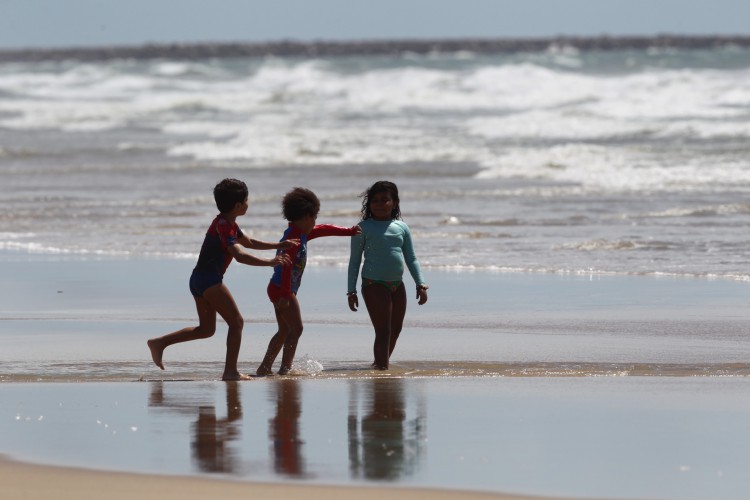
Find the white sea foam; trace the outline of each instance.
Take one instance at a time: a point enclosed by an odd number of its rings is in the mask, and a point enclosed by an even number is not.
[[[611,76],[558,70],[527,62],[437,69],[407,65],[368,69],[360,72],[342,71],[329,61],[286,61],[273,59],[232,73],[215,66],[161,61],[146,69],[137,66],[81,64],[56,72],[0,73],[0,89],[17,97],[0,101],[0,125],[18,129],[51,128],[76,131],[97,131],[129,126],[155,126],[168,134],[189,134],[229,140],[213,142],[184,140],[169,153],[204,160],[248,160],[260,164],[266,161],[301,164],[319,161],[330,163],[392,161],[395,156],[405,161],[424,160],[472,161],[486,154],[472,136],[506,139],[525,138],[589,140],[640,134],[701,137],[748,136],[750,132],[743,118],[750,96],[747,71],[725,72],[702,70],[654,70],[628,75]],[[451,134],[450,146],[444,145],[446,130]],[[348,153],[357,145],[358,154]]]
[[[411,229],[424,268],[640,274],[657,273],[696,276],[746,277],[748,241],[744,238],[750,177],[748,110],[750,106],[750,55],[749,51],[590,53],[553,46],[546,52],[497,56],[437,54],[363,58],[76,62],[0,65],[0,153],[4,195],[0,201],[2,227],[16,236],[0,236],[0,250],[95,255],[137,255],[194,258],[215,209],[210,190],[219,176],[238,176],[250,184],[251,213],[239,225],[256,239],[277,240],[285,224],[279,215],[279,198],[293,185],[310,186],[322,200],[321,221],[345,225],[357,223],[361,192],[377,178],[394,179],[403,191],[402,212]],[[326,237],[310,244],[311,265],[337,265],[349,258],[346,242]]]
[[[324,368],[320,362],[306,355],[293,362],[291,373],[301,375],[314,375],[322,373]]]
[[[647,134],[657,130],[662,127],[652,122],[642,121],[622,121],[578,111],[572,111],[561,115],[559,111],[538,110],[515,114],[502,117],[484,117],[467,120],[466,126],[469,133],[488,138],[522,139],[584,140],[615,138],[619,136],[628,136],[636,134]]]
[[[0,240],[15,240],[32,238],[37,235],[34,233],[24,233],[4,232],[0,232]]]
[[[651,190],[690,191],[701,190],[714,185],[735,185],[750,186],[750,163],[736,160],[724,161],[720,158],[708,169],[703,158],[681,158],[677,164],[668,165],[659,156],[617,147],[586,144],[570,144],[532,150],[525,148],[509,150],[506,154],[485,160],[486,170],[478,174],[478,178],[497,178],[510,177],[539,178],[580,184],[587,187],[614,191]]]

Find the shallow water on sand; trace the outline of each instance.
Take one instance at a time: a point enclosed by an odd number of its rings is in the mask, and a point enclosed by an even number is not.
[[[90,468],[184,475],[209,475],[249,481],[299,481],[330,484],[381,484],[454,488],[579,497],[624,498],[743,498],[750,487],[747,422],[750,406],[745,395],[750,388],[749,378],[460,378],[414,379],[407,378],[321,379],[286,377],[236,383],[202,382],[0,384],[0,431],[4,437],[3,452],[16,459]]]
[[[219,383],[225,351],[222,324],[213,339],[170,347],[165,353],[165,372],[152,365],[145,340],[196,322],[186,283],[191,264],[172,260],[64,259],[26,256],[22,260],[0,259],[5,286],[0,292],[0,452],[18,460],[105,469],[184,475],[209,475],[248,481],[299,481],[332,484],[388,484],[579,497],[622,498],[741,499],[750,489],[747,452],[750,379],[747,284],[739,281],[591,275],[429,272],[431,300],[421,308],[410,302],[405,328],[387,373],[369,370],[373,334],[365,312],[351,313],[345,305],[343,268],[309,268],[300,297],[306,326],[292,376]],[[275,330],[271,306],[262,294],[267,271],[236,266],[226,277],[246,319],[239,369],[252,374]]]
[[[748,311],[748,283],[738,281],[615,276],[574,276],[542,274],[430,272],[431,299],[424,307],[410,303],[402,337],[392,360],[394,373],[414,377],[457,376],[659,376],[746,376],[750,370],[750,339],[746,334]],[[159,260],[53,260],[38,258],[26,262],[0,261],[5,286],[0,292],[0,381],[79,381],[214,380],[221,374],[224,355],[223,323],[212,339],[173,346],[164,353],[165,372],[152,364],[144,343],[150,338],[196,323],[194,305],[185,285],[191,268],[185,261]],[[370,377],[372,329],[364,309],[352,314],[344,302],[345,273],[342,268],[310,268],[300,297],[305,327],[293,373],[322,378]],[[264,295],[265,270],[236,265],[225,278],[246,318],[240,362],[240,369],[253,373],[275,329],[271,304]]]

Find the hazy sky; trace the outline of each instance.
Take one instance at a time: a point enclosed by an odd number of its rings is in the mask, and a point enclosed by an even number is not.
[[[53,47],[96,45],[127,45],[164,42],[302,40],[323,40],[405,38],[530,37],[562,35],[648,35],[664,33],[681,34],[750,34],[750,0],[266,0],[0,0],[0,48]]]

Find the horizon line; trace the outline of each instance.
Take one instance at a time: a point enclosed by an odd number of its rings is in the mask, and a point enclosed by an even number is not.
[[[324,57],[393,55],[408,53],[422,54],[468,52],[483,54],[494,54],[524,52],[539,52],[558,46],[569,47],[584,51],[603,51],[656,48],[693,49],[711,49],[731,46],[750,47],[750,35],[700,35],[678,34],[636,35],[614,35],[602,34],[595,36],[561,35],[545,37],[519,37],[405,38],[342,40],[309,40],[283,39],[271,41],[248,42],[236,41],[169,42],[92,46],[78,46],[39,48],[0,48],[0,62],[29,62],[72,59],[91,61],[126,58],[143,59],[163,58],[168,59],[187,59],[253,57]]]

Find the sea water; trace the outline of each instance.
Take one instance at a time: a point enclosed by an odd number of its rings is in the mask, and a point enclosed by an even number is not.
[[[127,471],[214,475],[242,480],[385,484],[611,498],[745,498],[747,490],[746,428],[750,343],[746,334],[750,168],[750,51],[738,48],[586,52],[552,46],[549,51],[491,56],[467,53],[357,57],[163,60],[56,61],[0,64],[0,429],[6,438],[0,451],[20,460]],[[228,384],[218,382],[225,353],[223,323],[213,339],[169,347],[163,372],[151,363],[145,340],[196,323],[186,282],[215,209],[210,190],[223,177],[241,177],[250,187],[250,211],[239,223],[254,239],[277,240],[286,226],[278,207],[282,194],[297,184],[313,189],[322,200],[320,222],[351,226],[359,220],[360,192],[377,179],[393,179],[401,189],[402,210],[431,289],[429,302],[421,308],[411,301],[404,330],[388,373],[369,370],[373,334],[365,309],[350,313],[344,299],[348,242],[343,237],[311,241],[309,264],[300,294],[305,325],[292,375]],[[264,294],[269,269],[232,265],[226,278],[246,319],[239,369],[252,374],[276,328],[272,308]]]
[[[389,178],[400,186],[403,218],[412,228],[420,261],[427,268],[668,275],[749,279],[747,223],[750,212],[750,50],[742,48],[586,51],[552,45],[548,51],[497,55],[463,52],[416,55],[176,60],[124,58],[91,63],[72,60],[0,64],[0,249],[49,254],[183,257],[194,261],[206,228],[216,212],[210,191],[216,182],[228,176],[244,179],[250,187],[250,209],[239,225],[257,239],[278,240],[285,226],[278,207],[282,195],[297,184],[313,189],[322,200],[320,222],[350,226],[359,220],[360,193],[376,180]],[[312,264],[346,265],[349,247],[341,240],[329,238],[315,242],[310,258]]]

